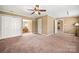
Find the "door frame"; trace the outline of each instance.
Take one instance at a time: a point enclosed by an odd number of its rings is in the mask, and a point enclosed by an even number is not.
[[[61,31],[64,31],[64,20],[63,19],[55,19],[55,34],[58,33],[57,25],[58,26],[57,24],[59,20],[61,20],[63,23],[63,30]]]

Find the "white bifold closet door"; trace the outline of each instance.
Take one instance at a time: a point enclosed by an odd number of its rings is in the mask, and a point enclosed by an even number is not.
[[[22,27],[21,20],[23,20],[19,17],[7,16],[2,16],[2,38],[12,37],[21,35],[21,25]]]

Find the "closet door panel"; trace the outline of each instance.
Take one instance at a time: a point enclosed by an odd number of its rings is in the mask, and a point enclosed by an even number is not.
[[[21,18],[9,16],[3,16],[2,19],[2,37],[4,38],[17,36],[22,34],[21,31]]]

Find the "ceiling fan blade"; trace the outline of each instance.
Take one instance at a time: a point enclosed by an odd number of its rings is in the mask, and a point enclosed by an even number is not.
[[[32,12],[31,15],[35,13],[36,12]]]
[[[39,9],[39,5],[34,5],[36,6],[32,9],[26,9],[34,12],[31,13],[31,15],[35,13],[35,14],[40,15],[42,11],[43,12],[47,12],[46,11],[45,9]]]
[[[42,12],[46,12],[46,10],[38,10]]]
[[[39,15],[42,13],[38,12]]]

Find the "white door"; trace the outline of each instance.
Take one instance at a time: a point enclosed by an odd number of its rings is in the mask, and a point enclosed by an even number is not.
[[[59,21],[55,20],[55,35],[58,31],[57,26],[57,22]]]
[[[41,34],[42,34],[42,19],[38,19],[38,33]]]
[[[20,36],[21,34],[21,18],[17,17],[7,16],[2,16],[2,38],[12,37],[16,36]]]

